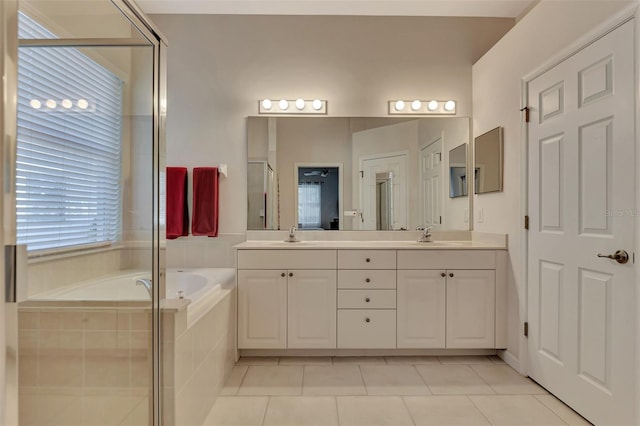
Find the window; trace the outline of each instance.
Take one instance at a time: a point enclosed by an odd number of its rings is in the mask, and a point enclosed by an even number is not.
[[[299,183],[298,190],[298,219],[300,228],[321,228],[321,184],[318,182],[310,182],[308,183]]]
[[[17,238],[19,244],[27,244],[28,251],[65,248],[93,244],[107,244],[118,240],[121,233],[121,165],[122,97],[123,82],[119,78],[76,48],[62,47],[23,47],[19,50],[16,201],[17,207]],[[52,38],[53,34],[24,14],[19,14],[19,38]]]

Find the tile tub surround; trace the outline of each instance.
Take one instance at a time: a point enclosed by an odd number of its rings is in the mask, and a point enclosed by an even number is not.
[[[163,336],[164,424],[170,426],[201,425],[221,392],[225,381],[231,374],[235,361],[236,311],[236,291],[234,286],[223,288],[221,297],[199,320],[187,327],[187,309],[164,309],[162,316]]]
[[[496,356],[462,356],[456,357],[414,356],[376,358],[376,362],[367,362],[363,356],[345,359],[341,357],[327,358],[318,361],[310,357],[295,359],[295,366],[289,357],[257,358],[241,358],[226,382],[223,391],[202,426],[242,425],[246,426],[367,425],[394,426],[463,425],[589,425],[586,421],[561,402],[530,380],[519,375]],[[459,374],[448,374],[451,368],[468,370],[468,378],[461,380]],[[438,372],[437,377],[423,374],[424,367]],[[456,389],[455,395],[447,392]],[[479,384],[483,391],[478,393]],[[514,388],[516,381],[520,388]]]
[[[19,307],[19,407],[22,425],[51,425],[56,424],[75,425],[146,425],[148,420],[151,370],[151,339],[150,310],[134,309],[59,307],[36,307],[32,305],[28,307]]]

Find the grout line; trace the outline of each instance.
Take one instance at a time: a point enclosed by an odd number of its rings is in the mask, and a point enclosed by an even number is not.
[[[548,405],[542,400],[538,397],[545,395],[532,395],[535,399],[552,412],[564,422],[568,424],[560,415],[560,414],[550,406]],[[552,394],[546,394],[556,399],[572,412],[586,422],[591,423],[582,416],[577,412],[570,407],[561,400],[560,400]]]
[[[493,424],[488,417],[481,409],[473,400],[469,395],[465,395],[465,396],[472,404],[476,409],[486,420],[488,424],[493,425]]]
[[[339,426],[341,423],[340,418],[340,414],[338,404],[338,399],[337,395],[333,395],[334,400],[336,409],[336,413],[337,423]]]
[[[265,405],[265,409],[263,414],[262,416],[262,420],[260,423],[260,425],[264,425],[266,418],[267,411],[268,411],[271,400],[271,396],[267,396],[267,404]]]
[[[414,425],[414,426],[417,425],[417,422],[411,412],[411,411],[408,406],[405,399],[406,397],[406,395],[402,396],[400,396],[402,402],[405,408],[405,409],[409,415],[410,418]]]

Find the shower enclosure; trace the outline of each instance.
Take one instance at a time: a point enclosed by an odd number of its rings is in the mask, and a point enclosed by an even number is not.
[[[2,237],[6,251],[3,260],[6,302],[3,306],[5,359],[0,360],[3,407],[1,425],[161,425],[160,303],[164,287],[164,120],[166,113],[165,40],[134,3],[128,0],[61,1],[55,0],[5,0],[0,3],[0,37],[3,75],[1,120],[2,140]]]

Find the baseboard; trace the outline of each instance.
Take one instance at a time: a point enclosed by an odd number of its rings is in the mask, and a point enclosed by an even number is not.
[[[520,362],[518,358],[513,355],[510,351],[506,350],[499,350],[498,352],[497,350],[497,355],[502,359],[510,366],[515,370],[521,374],[524,374],[521,370]]]

